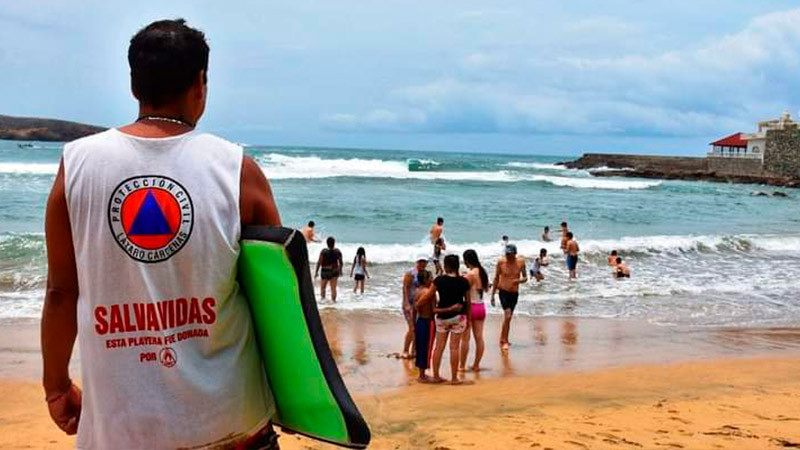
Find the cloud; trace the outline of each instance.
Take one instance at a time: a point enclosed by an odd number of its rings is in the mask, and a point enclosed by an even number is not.
[[[630,54],[616,57],[568,54],[545,57],[514,57],[502,51],[477,51],[464,55],[453,74],[424,83],[398,88],[386,93],[385,104],[362,114],[350,113],[323,116],[323,124],[328,128],[340,131],[377,131],[423,133],[510,133],[533,134],[671,136],[677,137],[714,135],[722,131],[747,131],[756,120],[778,114],[782,109],[796,105],[794,98],[800,89],[800,78],[795,77],[800,64],[800,8],[756,17],[738,32],[722,36],[692,48],[672,49],[656,54]],[[636,34],[642,31],[640,27],[610,17],[603,16],[576,21],[571,27],[585,34],[604,33]]]

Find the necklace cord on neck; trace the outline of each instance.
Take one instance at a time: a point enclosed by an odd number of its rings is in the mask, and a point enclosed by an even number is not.
[[[190,123],[184,120],[175,118],[162,116],[152,115],[144,115],[146,116],[141,116],[137,118],[136,122],[140,122],[146,120],[159,121],[166,122],[183,125],[194,128],[195,124]]]

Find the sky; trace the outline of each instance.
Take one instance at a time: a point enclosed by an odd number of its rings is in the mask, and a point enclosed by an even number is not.
[[[208,108],[200,127],[234,141],[251,144],[574,155],[590,151],[701,155],[707,151],[709,142],[738,131],[753,131],[756,122],[778,117],[784,110],[800,113],[800,9],[795,1],[674,0],[667,2],[609,0],[535,1],[295,1],[245,2],[157,1],[124,2],[51,0],[30,1],[0,0],[0,114],[58,118],[108,126],[126,124],[136,117],[137,105],[130,93],[126,54],[130,36],[154,19],[182,17],[205,33],[211,47]]]

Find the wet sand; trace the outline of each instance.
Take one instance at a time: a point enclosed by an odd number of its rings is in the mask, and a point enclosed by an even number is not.
[[[502,355],[497,346],[500,318],[490,315],[486,325],[487,352],[483,362],[487,371],[466,376],[476,384],[456,387],[416,384],[413,363],[392,357],[399,351],[404,327],[402,316],[386,313],[347,312],[323,310],[326,332],[343,376],[373,431],[373,448],[490,449],[624,449],[628,448],[753,449],[800,447],[800,346],[800,329],[679,329],[626,321],[558,318],[517,318],[512,326],[510,354]],[[50,423],[39,386],[40,368],[38,325],[34,323],[0,324],[0,442],[0,448],[66,448],[74,444]],[[285,435],[280,442],[285,449],[334,448],[303,438]],[[77,375],[77,361],[72,372]]]

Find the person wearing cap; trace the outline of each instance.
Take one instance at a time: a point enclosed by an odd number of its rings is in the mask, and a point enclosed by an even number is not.
[[[527,282],[527,272],[525,266],[525,261],[523,257],[517,255],[517,247],[513,244],[508,244],[505,249],[505,256],[500,258],[497,263],[495,273],[492,290],[491,301],[492,306],[495,306],[495,296],[498,290],[501,304],[504,312],[504,318],[500,338],[500,345],[503,350],[507,350],[510,345],[508,338],[509,334],[511,320],[518,301],[519,293],[519,284]]]
[[[402,311],[408,326],[408,329],[405,335],[403,349],[401,356],[404,359],[409,359],[414,352],[414,327],[416,318],[415,309],[413,304],[416,292],[420,285],[418,278],[418,274],[426,270],[428,263],[428,256],[424,255],[418,255],[415,261],[415,266],[404,273],[403,284],[403,290]]]

